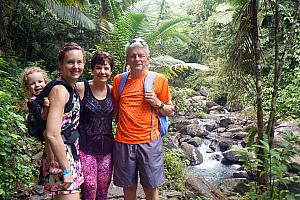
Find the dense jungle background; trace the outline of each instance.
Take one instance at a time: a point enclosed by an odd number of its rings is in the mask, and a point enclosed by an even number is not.
[[[243,194],[232,194],[227,198],[236,199],[300,199],[300,192],[292,191],[287,187],[291,181],[299,183],[299,165],[293,167],[298,169],[293,176],[286,176],[291,170],[291,159],[300,154],[298,134],[292,132],[285,133],[283,142],[274,145],[275,130],[276,124],[282,120],[293,121],[299,124],[300,108],[300,0],[294,0],[140,0],[0,0],[0,199],[12,199],[19,193],[30,192],[36,184],[39,171],[38,162],[32,157],[41,151],[42,145],[27,134],[23,119],[27,111],[26,102],[26,95],[20,86],[20,73],[27,66],[40,66],[48,72],[52,80],[58,74],[57,53],[64,43],[72,41],[80,44],[86,51],[86,72],[81,79],[91,78],[88,71],[89,61],[94,51],[100,50],[112,53],[116,64],[113,75],[125,71],[124,45],[134,37],[143,37],[150,47],[151,59],[150,69],[164,74],[169,80],[176,112],[170,123],[175,123],[177,119],[186,115],[189,108],[188,100],[203,88],[208,88],[207,99],[216,102],[228,111],[247,110],[246,115],[254,120],[255,126],[248,131],[246,139],[247,144],[244,153],[243,168],[253,175],[249,190]],[[166,184],[161,190],[170,190],[187,191],[185,172],[190,163],[183,158],[181,151],[165,148],[166,176],[168,180],[176,180],[174,184]],[[194,111],[197,118],[202,119],[208,112],[197,106]],[[197,199],[211,199],[198,194]],[[189,199],[183,195],[182,199]]]

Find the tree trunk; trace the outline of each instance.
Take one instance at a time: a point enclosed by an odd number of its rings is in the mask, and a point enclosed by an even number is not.
[[[300,0],[298,6],[298,11],[296,17],[292,26],[286,42],[284,50],[280,56],[278,51],[279,41],[278,37],[280,28],[279,25],[279,12],[278,7],[279,3],[277,0],[275,3],[275,69],[274,76],[273,89],[271,102],[271,106],[269,118],[266,133],[267,136],[268,134],[269,145],[271,149],[273,145],[274,135],[274,133],[276,121],[276,103],[278,95],[278,90],[280,83],[282,71],[282,67],[288,55],[288,52],[292,45],[292,43],[294,36],[297,24],[298,21],[300,17]]]
[[[262,89],[261,70],[260,45],[258,27],[258,0],[251,0],[250,4],[251,8],[251,29],[252,43],[254,55],[255,70],[256,86],[256,90],[257,112],[257,131],[258,135],[257,142],[259,145],[263,139],[264,128],[263,119],[262,95]],[[263,175],[264,170],[264,166],[259,166],[257,170],[257,182],[259,190],[261,190],[263,185],[265,185],[266,181],[265,175]],[[257,158],[263,161],[263,164],[265,159],[264,156],[264,152],[262,148],[258,148],[256,152],[257,154]]]

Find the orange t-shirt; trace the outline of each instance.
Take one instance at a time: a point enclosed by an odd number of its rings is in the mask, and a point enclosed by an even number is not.
[[[115,76],[113,83],[113,87],[112,92],[116,112],[119,112],[119,116],[117,128],[116,133],[116,141],[128,144],[139,144],[146,143],[159,136],[158,122],[158,118],[154,110],[154,127],[152,135],[152,138],[150,138],[151,128],[151,106],[145,101],[144,94],[144,85],[145,79],[148,73],[148,70],[145,74],[132,78],[128,77],[125,85],[120,97],[120,102],[118,102],[118,92],[120,81],[120,75]],[[162,74],[158,74],[155,79],[152,86],[152,90],[156,93],[158,99],[165,103],[171,99],[171,95],[169,89],[167,80]]]

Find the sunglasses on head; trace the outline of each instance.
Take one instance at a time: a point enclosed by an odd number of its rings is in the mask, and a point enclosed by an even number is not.
[[[136,39],[132,40],[129,44],[131,45],[135,43],[140,43],[143,47],[147,47],[145,46],[147,45],[145,41],[141,40],[134,40]]]
[[[110,54],[106,52],[101,51],[97,53],[99,54],[103,54],[108,57],[110,56]]]

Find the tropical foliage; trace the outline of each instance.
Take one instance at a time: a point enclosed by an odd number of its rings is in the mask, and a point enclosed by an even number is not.
[[[16,191],[28,190],[33,185],[35,176],[37,171],[31,160],[31,149],[34,143],[34,140],[25,135],[25,130],[24,119],[18,111],[17,103],[22,94],[19,88],[18,77],[19,71],[18,66],[20,63],[14,58],[8,61],[4,59],[0,58],[0,79],[1,83],[0,90],[0,160],[0,199],[10,199]],[[9,67],[11,73],[7,73]]]
[[[285,155],[281,158],[289,159],[294,150],[286,151],[282,148],[272,148],[273,128],[277,118],[299,119],[300,101],[300,54],[299,1],[295,0],[286,1],[278,0],[267,1],[263,0],[187,0],[178,4],[165,0],[122,1],[118,0],[75,0],[59,0],[23,1],[9,0],[0,3],[0,129],[0,199],[10,198],[17,190],[25,190],[33,185],[36,169],[31,157],[34,145],[34,141],[26,136],[23,121],[25,106],[19,103],[24,97],[17,80],[21,70],[28,65],[44,66],[53,79],[57,65],[57,54],[60,47],[66,42],[73,41],[82,45],[86,50],[87,62],[95,50],[103,50],[113,54],[116,63],[115,74],[125,70],[124,47],[126,43],[136,37],[143,37],[149,44],[153,61],[161,60],[152,69],[162,73],[169,78],[174,99],[177,107],[176,114],[187,112],[187,99],[203,86],[210,87],[208,98],[214,99],[224,95],[229,101],[229,105],[243,107],[260,105],[257,107],[259,122],[258,132],[261,140],[253,146],[260,151],[259,157],[252,157],[247,164],[272,178],[286,183],[280,170],[285,171],[287,164],[277,155]],[[184,183],[183,172],[185,165],[181,163],[180,152],[166,151],[166,175],[168,179],[181,178],[175,188],[182,188]],[[184,65],[173,65],[168,62],[175,59],[183,63],[199,63],[208,67],[211,71],[205,72],[188,68]],[[248,195],[254,198],[276,194],[281,197],[289,197],[281,190],[269,190],[275,188],[265,187],[261,194],[255,192]],[[287,134],[284,145],[294,144],[295,138]],[[274,161],[278,161],[278,168],[269,169],[275,165]],[[248,149],[249,156],[254,149]],[[263,125],[268,121],[267,130]],[[199,116],[203,114],[199,108]],[[264,117],[270,113],[269,118]]]

